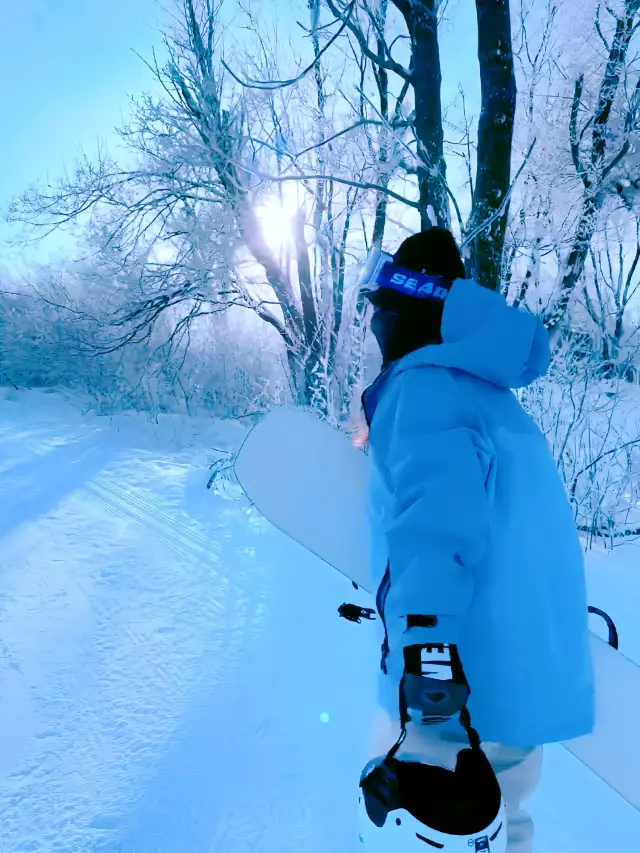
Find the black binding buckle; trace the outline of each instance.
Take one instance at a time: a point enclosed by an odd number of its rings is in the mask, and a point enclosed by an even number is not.
[[[363,618],[371,621],[376,619],[375,612],[372,608],[363,608],[353,604],[344,603],[338,608],[339,616],[349,621],[356,623],[360,623]]]

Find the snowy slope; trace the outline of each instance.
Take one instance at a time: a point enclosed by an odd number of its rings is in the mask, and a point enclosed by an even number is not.
[[[359,598],[349,583],[266,524],[243,501],[229,502],[204,489],[211,446],[235,448],[243,435],[240,426],[166,417],[154,426],[135,416],[106,419],[87,415],[55,395],[6,394],[0,408],[0,850],[45,853],[322,853],[358,852],[355,818],[356,780],[364,762],[373,695],[377,637],[374,625],[355,626],[336,618],[337,605]],[[637,850],[640,816],[561,747],[548,749],[542,784],[530,805],[537,819],[538,853],[625,853]],[[607,557],[593,568],[592,602],[609,608],[619,621],[626,652],[640,661],[640,635],[632,616],[640,588],[630,572],[618,571],[616,584],[607,585]]]

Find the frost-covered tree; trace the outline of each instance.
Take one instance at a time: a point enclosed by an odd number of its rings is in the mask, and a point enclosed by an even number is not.
[[[391,87],[408,89],[411,110],[401,139],[404,155],[399,165],[399,175],[415,176],[421,227],[425,229],[434,224],[450,226],[453,205],[467,258],[468,271],[477,281],[490,288],[498,288],[502,274],[504,238],[509,209],[511,184],[512,141],[515,117],[516,87],[512,46],[510,6],[508,0],[476,0],[478,39],[478,64],[481,87],[481,109],[475,137],[475,178],[471,182],[472,201],[470,217],[464,222],[460,207],[448,183],[444,120],[441,90],[442,84],[439,30],[447,4],[436,0],[391,0],[403,23],[385,29],[378,24],[379,9],[388,5],[368,1],[324,0],[329,9],[347,25],[346,36],[355,40],[354,49],[358,49],[392,81]],[[372,25],[377,39],[377,52],[372,50],[369,38]],[[403,50],[403,40],[407,41],[408,47]],[[407,59],[402,63],[402,50]]]
[[[165,33],[166,62],[150,64],[159,92],[139,99],[130,122],[120,133],[134,160],[126,169],[104,152],[95,162],[87,159],[53,193],[29,192],[13,207],[12,216],[45,230],[87,220],[92,239],[99,233],[103,251],[128,279],[135,258],[136,286],[128,286],[113,311],[110,346],[123,346],[148,336],[165,311],[180,315],[176,333],[185,334],[194,318],[229,307],[251,311],[275,331],[284,348],[296,400],[319,407],[325,413],[343,411],[358,381],[364,306],[348,289],[348,263],[382,241],[391,203],[416,213],[422,225],[450,220],[444,156],[437,27],[441,4],[432,2],[305,2],[307,18],[302,42],[286,57],[250,5],[241,9],[247,26],[242,44],[223,27],[220,7],[207,0],[180,0],[176,22]],[[508,201],[514,96],[508,3],[477,1],[483,105],[478,134],[478,164],[472,215],[465,231],[471,264],[480,279],[491,285],[499,274]],[[275,215],[274,199],[293,214],[278,245],[268,238],[259,210]],[[406,64],[395,59],[391,31],[402,24],[409,47]],[[224,49],[233,54],[233,61],[223,62]]]
[[[516,147],[524,151],[534,135],[538,142],[523,174],[509,228],[505,285],[513,301],[543,314],[550,331],[572,322],[571,310],[581,292],[591,248],[606,231],[606,221],[628,211],[633,185],[623,177],[633,172],[639,115],[640,75],[637,67],[638,25],[640,21],[640,0],[621,0],[617,3],[547,1],[544,6],[521,0],[515,37],[522,120],[517,127]],[[626,180],[626,205],[620,197],[621,181]]]
[[[135,105],[132,120],[119,132],[133,158],[133,165],[126,169],[104,152],[97,162],[86,159],[52,194],[31,190],[13,207],[12,216],[46,231],[85,218],[94,244],[129,283],[120,303],[112,293],[111,347],[120,347],[151,335],[155,324],[167,311],[178,311],[177,336],[186,334],[194,318],[232,308],[249,310],[276,331],[284,346],[295,399],[328,412],[331,394],[341,402],[345,383],[334,385],[341,341],[346,342],[354,308],[345,303],[347,258],[353,230],[362,231],[363,194],[387,193],[384,182],[379,188],[352,154],[359,145],[374,144],[371,135],[353,141],[333,125],[345,116],[351,118],[352,105],[337,110],[338,93],[324,62],[323,34],[309,27],[310,56],[306,68],[284,83],[277,78],[286,60],[277,57],[249,11],[245,12],[253,37],[251,48],[245,44],[243,69],[236,74],[221,62],[222,46],[231,42],[222,24],[220,7],[206,0],[182,0],[177,23],[165,33],[166,63],[150,65],[161,94],[143,96]],[[276,245],[267,238],[261,206],[278,218],[286,232]],[[276,202],[284,204],[287,185],[296,187],[292,221],[288,223]],[[373,228],[373,239],[379,241],[384,225],[384,208],[380,200]],[[355,76],[366,73],[362,61],[351,66]],[[360,105],[359,125],[368,124]],[[311,22],[318,10],[310,3]]]
[[[439,33],[448,4],[425,0],[300,0],[293,10],[302,16],[285,49],[278,25],[270,25],[265,5],[236,7],[242,31],[225,27],[222,7],[207,0],[178,0],[175,19],[165,33],[165,61],[149,63],[157,89],[135,102],[131,121],[119,132],[130,156],[126,166],[104,152],[95,160],[86,159],[52,192],[29,191],[13,206],[13,217],[45,231],[75,223],[94,250],[94,288],[110,274],[112,285],[104,291],[103,325],[94,337],[104,351],[150,340],[164,327],[170,344],[182,348],[197,320],[230,311],[255,318],[271,331],[272,350],[283,354],[294,398],[330,417],[343,417],[359,383],[365,304],[355,293],[353,269],[370,247],[410,226],[457,223],[471,274],[488,287],[503,286],[516,303],[544,313],[549,328],[559,327],[582,287],[594,239],[613,204],[629,210],[638,88],[632,50],[640,0],[622,0],[608,7],[603,21],[577,0],[516,7],[514,56],[510,5],[504,0],[476,0],[481,108],[478,122],[464,125],[471,200],[466,218],[446,178],[452,143],[446,141],[441,86]],[[520,89],[520,118],[516,124],[516,75]]]
[[[597,344],[601,358],[603,375],[609,377],[618,376],[637,381],[637,365],[640,348],[640,321],[638,315],[637,297],[640,287],[640,216],[636,215],[631,223],[624,213],[616,218],[612,217],[606,223],[597,243],[591,246],[583,280],[581,297],[576,301],[583,305],[592,324],[592,334]]]

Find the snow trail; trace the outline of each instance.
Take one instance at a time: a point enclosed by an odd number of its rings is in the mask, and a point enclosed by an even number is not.
[[[50,395],[19,395],[18,402],[0,401],[0,848],[3,853],[229,853],[356,853],[356,780],[363,765],[374,696],[379,637],[373,625],[355,626],[336,617],[339,603],[361,600],[349,583],[263,521],[244,501],[229,502],[204,490],[211,446],[237,447],[240,431],[206,421],[163,420],[156,428],[135,417],[88,418]],[[632,853],[640,830],[640,816],[562,749],[548,749],[541,787],[534,799],[540,853]]]

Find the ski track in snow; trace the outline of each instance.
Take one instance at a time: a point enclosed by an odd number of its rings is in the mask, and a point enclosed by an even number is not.
[[[350,584],[268,525],[242,501],[228,502],[206,491],[207,430],[178,444],[130,422],[117,429],[102,418],[84,418],[51,398],[41,405],[0,402],[0,853],[334,853],[357,853],[357,777],[364,763],[375,685],[380,626],[355,626],[336,618],[336,607],[345,600],[366,603]],[[561,748],[548,749],[541,787],[530,804],[537,817],[538,853],[628,853],[637,850],[640,816]]]
[[[322,836],[322,807],[311,806],[314,799],[336,800],[321,789],[313,794],[306,783],[309,761],[318,761],[312,737],[306,740],[313,754],[305,756],[296,743],[306,722],[316,738],[326,733],[319,721],[323,680],[331,679],[331,657],[325,654],[311,614],[291,611],[288,595],[281,601],[265,577],[281,554],[282,542],[262,561],[255,559],[267,527],[252,510],[207,496],[212,519],[207,525],[183,511],[186,466],[156,452],[132,450],[104,435],[79,428],[60,439],[54,423],[49,430],[0,419],[2,520],[0,544],[3,570],[0,586],[2,698],[0,702],[0,851],[101,851],[316,850],[310,825]],[[323,593],[325,573],[316,569],[316,590],[309,590],[310,602],[324,601],[333,621],[336,599]],[[287,689],[293,697],[292,719],[273,719]],[[289,647],[289,623],[306,622],[299,639],[310,647]],[[311,667],[317,681],[299,694],[301,674]],[[350,710],[345,678],[342,709]],[[295,559],[307,559],[303,551],[294,545]],[[294,566],[289,580],[300,579]],[[292,759],[282,763],[281,751]],[[284,625],[279,637],[273,627]]]

